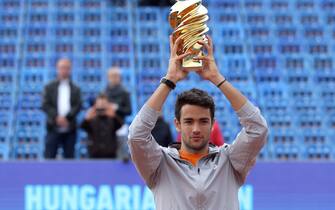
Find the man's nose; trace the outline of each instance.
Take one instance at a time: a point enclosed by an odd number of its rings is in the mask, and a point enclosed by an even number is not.
[[[192,132],[196,134],[200,133],[200,127],[198,123],[194,123],[193,129]]]

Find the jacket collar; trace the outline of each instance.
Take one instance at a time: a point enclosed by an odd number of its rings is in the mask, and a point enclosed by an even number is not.
[[[172,157],[176,159],[181,160],[180,157],[178,149],[179,150],[181,146],[181,143],[179,142],[175,142],[177,143],[173,143],[168,146],[168,154]],[[218,147],[211,143],[209,143],[209,153],[204,157],[209,157],[218,153],[219,153],[219,147]]]
[[[69,86],[71,87],[73,84],[72,80],[69,78],[68,81]],[[58,79],[56,79],[55,82],[57,86],[59,85],[61,81]]]

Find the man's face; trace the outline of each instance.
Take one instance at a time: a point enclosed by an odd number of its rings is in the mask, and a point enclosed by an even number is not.
[[[182,147],[193,153],[206,152],[208,148],[208,144],[211,131],[212,127],[212,122],[209,108],[204,108],[200,106],[185,104],[181,109],[180,118],[180,122],[175,118],[175,123],[177,130],[181,133],[182,141]]]
[[[121,83],[121,79],[120,72],[117,70],[113,70],[109,71],[108,75],[109,83],[112,85],[117,85]]]
[[[98,98],[96,101],[95,106],[96,108],[101,109],[106,109],[108,105],[108,100],[104,98]]]
[[[70,77],[71,69],[71,63],[70,61],[66,59],[61,59],[63,60],[59,60],[57,64],[57,68],[58,78],[61,79],[66,79]]]

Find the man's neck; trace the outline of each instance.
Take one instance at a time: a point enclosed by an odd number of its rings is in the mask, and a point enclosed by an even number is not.
[[[188,154],[199,155],[204,155],[208,154],[209,150],[209,145],[208,145],[203,148],[199,150],[194,150],[196,149],[188,148],[181,140],[181,144],[180,151],[186,152],[184,153]]]
[[[120,83],[116,84],[111,84],[110,82],[109,87],[112,88],[116,87],[120,85]]]
[[[59,80],[58,78],[59,82],[69,82],[69,78],[59,78]]]
[[[191,151],[187,149],[184,148],[186,147],[181,147],[181,149],[179,151],[180,158],[189,162],[194,166],[195,166],[200,159],[208,154],[208,147],[206,147],[206,149],[198,151]]]

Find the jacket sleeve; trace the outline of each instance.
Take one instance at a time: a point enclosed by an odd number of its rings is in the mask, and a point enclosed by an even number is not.
[[[84,119],[80,126],[80,128],[82,128],[85,132],[90,133],[92,132],[91,126],[91,122],[89,120],[85,119]]]
[[[125,117],[131,114],[132,111],[131,106],[130,96],[128,92],[126,91],[125,91],[122,96],[122,99],[121,104],[116,112],[116,113],[122,117]]]
[[[81,109],[82,105],[81,94],[81,92],[79,88],[73,85],[71,88],[74,88],[74,94],[72,94],[70,95],[74,97],[73,102],[73,104],[71,104],[71,108],[70,112],[66,115],[66,118],[70,121],[74,119],[77,115]]]
[[[138,171],[145,181],[147,185],[151,188],[154,186],[156,180],[155,180],[162,157],[163,153],[161,148],[155,140],[151,133],[152,130],[157,120],[159,113],[148,106],[144,105],[135,118],[131,124],[129,128],[128,144],[129,146],[132,159]]]
[[[51,85],[47,85],[44,89],[43,93],[42,106],[42,110],[46,113],[47,117],[47,122],[50,124],[54,124],[57,116],[57,107],[55,107],[52,103],[52,96],[53,98],[51,91],[52,91],[51,87],[52,87]]]
[[[261,149],[265,143],[267,138],[268,130],[267,124],[265,120],[261,114],[260,115],[260,110],[248,101],[241,109],[236,112],[239,117],[240,122],[243,128],[237,136],[234,142],[228,147],[228,155],[231,163],[233,167],[237,173],[238,180],[242,186],[250,169],[255,163],[258,154]]]

